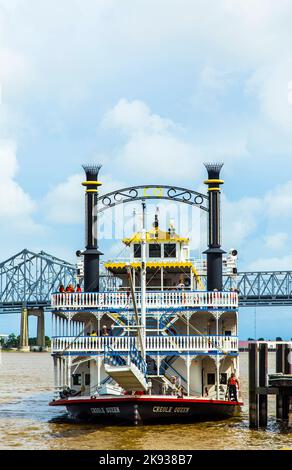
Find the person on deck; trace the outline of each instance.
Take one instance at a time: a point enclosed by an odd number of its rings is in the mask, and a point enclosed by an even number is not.
[[[105,324],[102,328],[101,335],[102,336],[109,336],[108,331],[106,326]]]
[[[76,292],[81,293],[82,291],[80,284],[77,284],[76,287]]]
[[[65,288],[63,284],[62,283],[59,287],[59,291],[60,293],[64,293],[65,292]]]
[[[229,400],[232,401],[238,401],[237,392],[238,390],[239,392],[239,382],[235,375],[235,373],[232,373],[228,381],[228,390]]]
[[[66,288],[66,292],[69,293],[74,293],[74,288],[72,284],[69,284]]]
[[[185,289],[185,285],[184,282],[180,281],[178,285],[177,284],[177,289],[180,290],[184,290]]]

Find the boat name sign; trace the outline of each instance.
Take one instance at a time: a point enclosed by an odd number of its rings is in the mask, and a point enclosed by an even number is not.
[[[119,407],[110,407],[106,408],[91,408],[91,412],[94,414],[107,414],[120,413],[120,411]]]
[[[179,413],[188,413],[190,409],[191,408],[185,407],[168,407],[154,406],[153,408],[153,412],[160,413],[172,413],[170,412]]]

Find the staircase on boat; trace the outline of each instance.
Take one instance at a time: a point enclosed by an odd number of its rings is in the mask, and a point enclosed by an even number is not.
[[[147,391],[148,387],[146,376],[147,365],[140,353],[134,346],[132,346],[128,355],[122,356],[108,346],[106,346],[104,354],[104,365],[106,373],[117,382],[120,387],[127,391]]]

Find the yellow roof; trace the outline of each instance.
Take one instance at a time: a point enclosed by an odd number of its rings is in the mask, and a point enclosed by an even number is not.
[[[179,235],[160,230],[159,228],[154,228],[146,232],[146,243],[151,243],[155,242],[157,243],[170,242],[189,243],[189,238],[180,237]],[[129,245],[133,243],[141,243],[141,233],[137,232],[130,238],[125,238],[122,240],[124,244]]]
[[[161,268],[161,267],[170,268],[179,268],[181,269],[186,268],[190,268],[202,288],[204,288],[203,284],[199,275],[198,274],[194,265],[191,261],[184,261],[186,262],[180,261],[158,261],[154,262],[150,261],[151,262],[146,262],[146,267],[150,269]],[[110,271],[117,274],[120,273],[120,275],[122,270],[129,266],[133,268],[137,269],[141,268],[141,262],[137,261],[129,263],[123,262],[110,262],[104,263],[104,267]]]
[[[196,271],[194,266],[192,262],[190,261],[183,262],[169,261],[158,261],[153,262],[151,261],[146,263],[146,267],[151,269],[152,268],[166,267],[171,268],[191,268],[193,271],[196,275]],[[104,263],[104,267],[109,270],[119,270],[129,266],[137,269],[141,267],[141,262],[137,261],[135,261],[130,263],[122,262],[110,262]]]

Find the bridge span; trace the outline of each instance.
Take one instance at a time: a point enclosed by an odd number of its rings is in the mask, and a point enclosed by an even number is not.
[[[245,272],[238,272],[236,284],[239,292],[239,307],[262,306],[284,306],[292,304],[292,271],[249,271]],[[224,276],[224,290],[229,290],[234,284],[234,279],[230,276]]]

